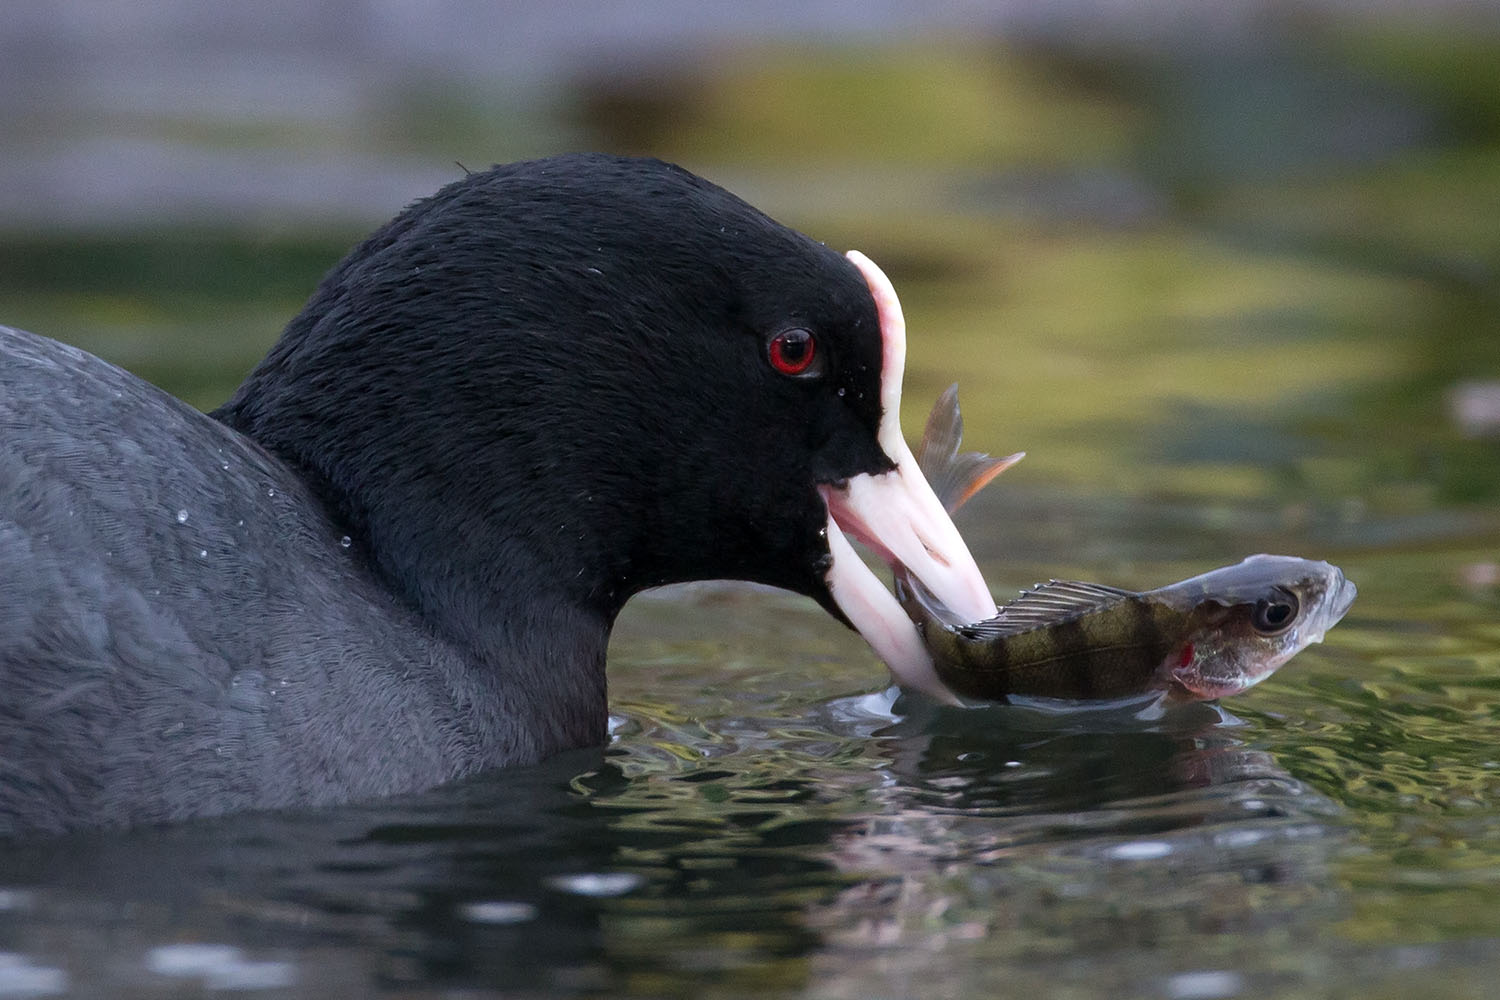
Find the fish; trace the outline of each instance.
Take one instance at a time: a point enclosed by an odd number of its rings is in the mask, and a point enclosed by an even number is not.
[[[1030,588],[983,622],[956,622],[941,603],[898,565],[895,581],[896,595],[917,627],[940,680],[960,698],[1003,702],[1015,697],[1093,701],[1122,700],[1155,693],[1172,702],[1208,701],[1240,693],[1259,683],[1343,618],[1357,595],[1356,585],[1330,563],[1287,556],[1261,554],[1154,590],[1134,591],[1097,583],[1055,579]],[[918,463],[950,515],[1024,453],[999,457],[959,451],[963,428],[955,384],[935,404],[918,451]]]

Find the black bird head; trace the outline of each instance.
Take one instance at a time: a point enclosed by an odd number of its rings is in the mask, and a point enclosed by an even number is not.
[[[581,155],[508,165],[465,177],[408,209],[337,264],[265,360],[216,416],[301,468],[386,580],[440,629],[459,640],[538,601],[567,603],[610,622],[630,595],[657,584],[704,578],[745,579],[805,593],[860,630],[905,683],[926,687],[929,667],[908,618],[850,548],[839,525],[889,559],[899,559],[957,613],[986,618],[995,608],[967,550],[912,460],[896,424],[905,340],[898,303],[879,269],[857,254],[845,256],[778,224],[731,194],[683,170],[655,161]]]

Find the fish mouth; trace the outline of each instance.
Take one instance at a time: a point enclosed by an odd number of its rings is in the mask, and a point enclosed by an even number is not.
[[[848,538],[861,542],[893,568],[899,564],[963,621],[977,621],[994,616],[997,608],[970,552],[921,470],[902,436],[899,423],[899,403],[905,356],[905,327],[899,301],[885,274],[862,254],[850,251],[849,258],[862,273],[874,299],[880,321],[883,350],[879,444],[895,468],[881,473],[857,475],[842,483],[818,487],[829,513],[826,528],[831,564],[824,579],[835,604],[891,670],[898,683],[950,703],[958,701],[937,676],[918,629],[896,599],[855,552]]]
[[[1357,596],[1357,588],[1353,581],[1344,576],[1340,572],[1338,588],[1331,601],[1328,622],[1329,627],[1339,622],[1349,610]]]

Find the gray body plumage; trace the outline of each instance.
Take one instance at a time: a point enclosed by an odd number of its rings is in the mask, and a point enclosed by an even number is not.
[[[558,748],[530,693],[505,688],[505,674],[465,669],[463,659],[373,578],[359,552],[291,470],[255,443],[129,374],[72,347],[0,326],[0,831],[63,829],[86,815],[91,825],[135,823],[293,803],[312,804],[424,787],[486,766],[535,760]],[[603,648],[580,653],[603,663]],[[599,634],[596,628],[570,630],[583,638]],[[520,716],[537,724],[505,724]],[[603,685],[592,697],[603,708]]]

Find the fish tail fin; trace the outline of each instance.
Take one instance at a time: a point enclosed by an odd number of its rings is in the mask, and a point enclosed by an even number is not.
[[[1000,473],[1023,458],[1025,453],[1021,452],[997,458],[980,452],[958,453],[964,428],[958,401],[957,388],[955,384],[949,386],[939,397],[928,419],[916,455],[919,466],[940,501],[950,514],[959,508]]]

